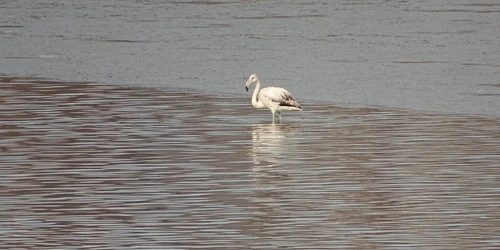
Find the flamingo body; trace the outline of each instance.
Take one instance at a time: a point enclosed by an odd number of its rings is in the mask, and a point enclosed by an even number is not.
[[[260,90],[260,81],[256,74],[252,74],[249,78],[246,83],[246,90],[248,91],[249,86],[254,82],[256,82],[256,87],[253,94],[252,99],[252,105],[256,108],[266,108],[270,109],[273,115],[273,122],[274,124],[275,113],[277,112],[279,116],[281,123],[281,111],[290,110],[302,110],[301,106],[294,98],[290,92],[282,88],[278,87],[267,87]]]

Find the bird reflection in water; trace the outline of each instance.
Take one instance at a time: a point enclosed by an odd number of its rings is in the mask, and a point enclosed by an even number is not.
[[[257,124],[252,127],[252,150],[251,154],[254,164],[254,172],[259,171],[263,168],[286,164],[289,159],[288,155],[293,155],[298,149],[299,145],[295,140],[297,131],[300,127],[300,125],[294,124]]]
[[[298,166],[294,162],[294,156],[300,150],[300,146],[297,140],[297,133],[300,129],[300,125],[268,124],[260,124],[252,126],[252,147],[250,153],[253,160],[252,170],[254,193],[250,198],[251,202],[256,205],[256,210],[251,213],[255,214],[248,223],[250,225],[257,225],[258,229],[253,232],[257,238],[266,239],[265,244],[273,245],[274,236],[280,228],[284,228],[290,223],[283,218],[290,214],[289,205],[290,200],[286,198],[287,196],[287,186],[293,178],[293,169]]]

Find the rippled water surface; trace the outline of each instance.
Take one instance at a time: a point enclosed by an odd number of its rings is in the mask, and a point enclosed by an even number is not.
[[[284,113],[283,124],[270,125],[271,112],[252,109],[247,98],[206,95],[175,91],[118,87],[92,83],[67,83],[3,76],[0,88],[0,215],[0,244],[2,248],[39,249],[83,248],[118,249],[499,249],[500,243],[500,119],[435,114],[374,108],[343,107],[303,102],[304,112]]]

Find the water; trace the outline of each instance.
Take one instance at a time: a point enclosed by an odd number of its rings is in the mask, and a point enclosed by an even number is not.
[[[500,116],[500,38],[500,5],[498,0],[421,0],[417,1],[361,0],[295,0],[291,1],[205,0],[139,0],[133,1],[103,0],[97,1],[69,0],[7,1],[0,1],[0,73],[18,76],[37,76],[68,81],[88,81],[130,86],[191,88],[207,93],[223,92],[235,95],[244,92],[244,81],[254,72],[259,75],[263,85],[284,87],[301,100],[329,101],[461,114]]]
[[[500,166],[499,29],[500,5],[492,0],[474,4],[467,1],[288,1],[68,1],[46,0],[38,1],[0,1],[0,135],[0,249],[422,249],[500,249]],[[271,125],[271,112],[254,110],[244,92],[243,83],[252,72],[260,75],[264,85],[286,86],[302,103],[304,112],[284,113],[284,124]],[[56,81],[22,76],[37,76],[64,80]],[[388,106],[422,111],[399,110]]]
[[[217,96],[176,90],[123,87],[92,83],[71,83],[29,78],[3,77],[0,86],[0,203],[0,246],[4,249],[245,249],[498,249],[500,245],[500,120],[493,118],[437,114],[379,108],[348,107],[329,104],[303,102],[304,112],[285,112],[283,124],[271,125],[271,112],[252,109],[248,97]]]

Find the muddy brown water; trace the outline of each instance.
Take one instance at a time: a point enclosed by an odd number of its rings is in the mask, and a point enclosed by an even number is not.
[[[162,89],[129,88],[93,83],[66,83],[39,79],[2,76],[0,88],[0,246],[4,249],[337,249],[499,249],[500,242],[500,120],[491,118],[434,114],[392,109],[347,107],[303,102],[304,112],[285,113],[283,124],[270,124],[270,112],[252,109],[247,98],[207,95]]]

